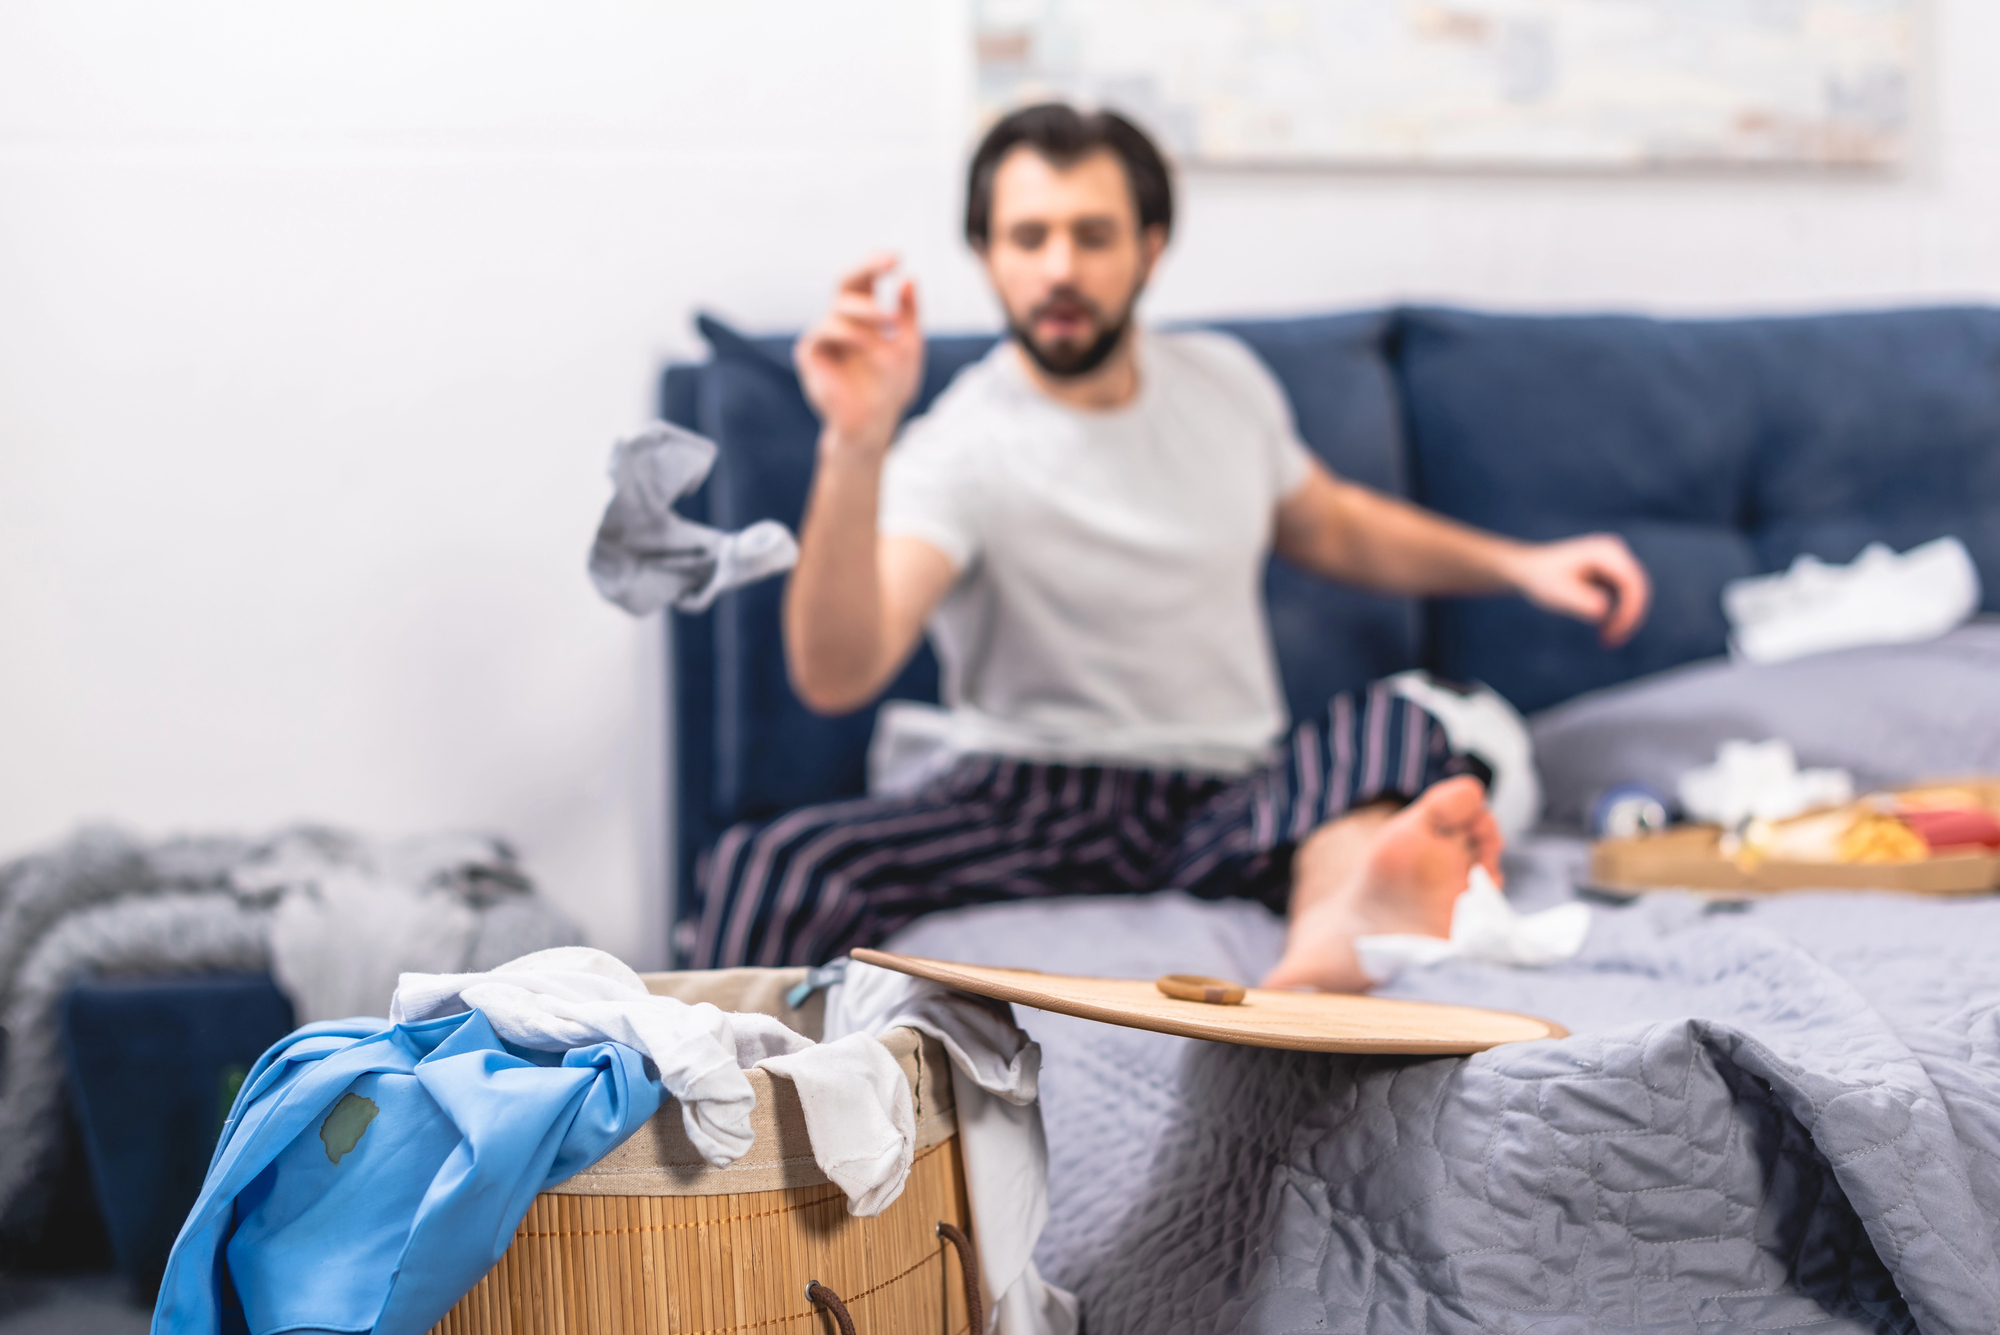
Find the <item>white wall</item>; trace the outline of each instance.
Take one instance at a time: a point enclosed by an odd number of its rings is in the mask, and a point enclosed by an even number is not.
[[[55,837],[86,816],[143,828],[254,828],[301,816],[391,832],[459,823],[506,831],[597,942],[646,965],[662,957],[663,804],[657,636],[597,601],[582,573],[610,437],[646,416],[659,363],[694,350],[688,314],[703,305],[758,327],[790,326],[810,315],[836,267],[883,244],[909,257],[939,325],[984,328],[991,310],[953,235],[969,85],[963,14],[938,0],[737,0],[733,3],[516,0],[0,0],[0,854]],[[1933,0],[1918,160],[1900,176],[1190,175],[1181,238],[1152,302],[1160,315],[1325,308],[1411,295],[1506,306],[1733,311],[2000,295],[2000,3]]]

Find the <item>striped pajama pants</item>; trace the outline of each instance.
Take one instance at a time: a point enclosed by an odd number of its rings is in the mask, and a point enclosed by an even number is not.
[[[699,869],[693,942],[681,941],[684,968],[813,964],[880,942],[923,914],[973,904],[1068,895],[1128,894],[1175,887],[1205,898],[1246,897],[1285,910],[1292,849],[1317,825],[1377,799],[1411,799],[1440,778],[1465,770],[1435,717],[1379,682],[1363,691],[1336,695],[1321,717],[1296,726],[1271,765],[1243,777],[971,755],[920,792],[892,798],[862,798],[799,809],[770,822],[739,824],[726,831]]]

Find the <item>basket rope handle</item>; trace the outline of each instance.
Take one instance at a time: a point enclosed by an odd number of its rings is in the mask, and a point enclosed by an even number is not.
[[[937,1235],[951,1244],[959,1260],[971,1335],[984,1335],[984,1314],[978,1277],[977,1260],[968,1237],[962,1230],[949,1222],[939,1221],[936,1226]],[[805,1293],[810,1302],[827,1307],[834,1316],[840,1335],[856,1335],[856,1329],[844,1303],[835,1292],[817,1280],[808,1282]]]
[[[984,1335],[983,1307],[979,1283],[977,1258],[966,1234],[950,1222],[939,1221],[936,1230],[937,1234],[951,1244],[958,1257],[963,1281],[971,1335]]]
[[[856,1335],[856,1328],[842,1300],[830,1289],[818,1281],[810,1281],[806,1289],[806,1297],[816,1305],[825,1305],[833,1314],[841,1335]]]

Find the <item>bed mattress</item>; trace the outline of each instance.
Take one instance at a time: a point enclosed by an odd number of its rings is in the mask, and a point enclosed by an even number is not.
[[[1457,1059],[1346,1057],[1230,1047],[1020,1010],[1021,1022],[1043,1045],[1053,1213],[1036,1258],[1049,1279],[1079,1291],[1091,1332],[1857,1331],[1992,1332],[2000,1300],[2000,899],[1944,902],[1842,891],[1723,906],[1673,892],[1597,907],[1582,955],[1540,971],[1458,961],[1404,974],[1385,994],[1517,1010],[1558,1020],[1573,1036]],[[1155,896],[993,906],[931,917],[902,933],[888,948],[947,959],[1134,977],[1189,971],[1253,980],[1277,958],[1283,925],[1257,905]],[[1509,894],[1526,909],[1569,897],[1587,854],[1581,840],[1540,837],[1509,853]]]

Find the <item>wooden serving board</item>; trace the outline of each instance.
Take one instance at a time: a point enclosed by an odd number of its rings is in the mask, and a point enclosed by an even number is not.
[[[1106,979],[964,964],[856,948],[851,955],[856,960],[939,982],[949,987],[1038,1009],[1129,1027],[1241,1045],[1320,1052],[1463,1056],[1511,1042],[1567,1037],[1568,1030],[1550,1021],[1506,1012],[1372,997],[1248,988],[1239,1004],[1213,1004],[1167,997],[1149,980]]]
[[[1992,893],[2000,884],[2000,856],[1981,852],[1953,852],[1910,863],[1874,864],[1765,860],[1747,869],[1720,853],[1721,830],[1713,826],[1683,826],[1640,837],[1602,840],[1592,847],[1591,876],[1595,888],[1625,895],[1670,888],[1736,895],[1802,890],[1884,890],[1944,896]]]

